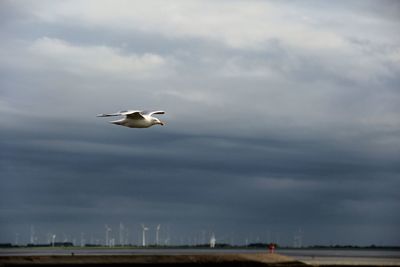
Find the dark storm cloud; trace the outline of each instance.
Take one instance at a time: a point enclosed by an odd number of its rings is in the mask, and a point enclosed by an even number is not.
[[[121,141],[116,141],[108,145],[104,141],[105,136],[82,136],[85,140],[53,139],[42,135],[42,142],[29,141],[28,133],[22,145],[17,142],[21,137],[4,136],[8,143],[3,145],[3,153],[7,159],[2,168],[8,178],[2,193],[5,198],[2,207],[15,206],[23,210],[28,209],[23,215],[17,212],[9,212],[9,221],[36,220],[44,216],[46,223],[73,222],[75,216],[87,215],[89,221],[106,220],[110,215],[130,220],[136,219],[126,215],[127,207],[135,209],[135,215],[150,220],[171,220],[183,212],[187,215],[180,218],[180,222],[195,220],[199,223],[212,219],[227,223],[230,219],[240,223],[260,222],[275,224],[284,224],[296,217],[305,225],[317,220],[321,223],[342,223],[341,217],[356,218],[349,206],[362,204],[366,201],[390,202],[399,200],[395,189],[399,182],[385,174],[386,182],[381,186],[381,177],[385,171],[385,166],[361,166],[351,162],[360,155],[344,155],[326,148],[321,144],[305,149],[310,143],[300,144],[284,142],[280,140],[252,140],[203,136],[165,136],[160,133],[135,133],[135,139],[129,139],[131,133],[125,132]],[[363,219],[373,220],[389,216],[395,223],[400,219],[381,210],[382,216],[377,211],[369,215],[362,214]],[[19,191],[23,197],[13,198],[14,191]],[[26,186],[25,176],[35,182]],[[146,208],[151,208],[157,215],[147,213]],[[206,210],[200,213],[201,207],[214,207]],[[197,209],[192,215],[188,206]],[[105,212],[104,207],[109,207],[112,211]],[[154,152],[141,154],[147,149]],[[373,176],[374,171],[379,177]],[[68,124],[63,126],[68,130]]]
[[[242,243],[247,239],[273,240],[291,245],[294,231],[303,228],[308,243],[398,244],[399,236],[399,172],[399,105],[399,41],[393,26],[399,23],[384,7],[375,9],[377,2],[352,2],[348,5],[308,2],[292,4],[269,2],[233,3],[190,2],[174,7],[166,6],[168,16],[160,16],[160,11],[143,4],[122,10],[106,1],[90,9],[81,2],[31,2],[28,7],[7,1],[2,3],[10,12],[2,19],[0,70],[1,151],[0,170],[0,242],[12,241],[17,231],[27,243],[31,224],[35,225],[38,236],[43,243],[48,232],[71,238],[84,232],[104,242],[104,224],[112,225],[115,236],[120,220],[132,231],[131,242],[138,242],[139,223],[144,222],[152,226],[162,223],[165,239],[168,227],[174,243],[214,231],[220,241]],[[127,108],[165,109],[167,126],[135,130],[108,124],[107,120],[96,118],[95,114]],[[226,8],[236,15],[215,12],[215,6]]]

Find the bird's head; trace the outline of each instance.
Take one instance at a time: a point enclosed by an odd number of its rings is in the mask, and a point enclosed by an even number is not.
[[[164,126],[164,123],[157,118],[153,118],[152,120],[153,124],[159,124],[163,126]]]

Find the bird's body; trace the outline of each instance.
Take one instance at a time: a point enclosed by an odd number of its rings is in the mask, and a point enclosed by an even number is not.
[[[100,114],[96,116],[99,117],[121,116],[125,116],[123,119],[112,121],[109,122],[111,123],[131,128],[147,128],[157,124],[161,125],[165,124],[159,120],[159,119],[152,116],[154,114],[165,114],[165,112],[163,111],[158,111],[148,112],[136,110],[128,110],[126,111],[121,111],[116,113],[106,114]]]

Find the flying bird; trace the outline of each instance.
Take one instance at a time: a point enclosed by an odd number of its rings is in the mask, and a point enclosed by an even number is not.
[[[105,114],[98,114],[97,117],[123,116],[124,118],[109,122],[111,123],[131,128],[147,128],[158,124],[163,126],[165,124],[157,118],[156,118],[151,115],[156,114],[165,114],[165,111],[153,111],[151,112],[135,110],[128,110],[124,111],[120,111],[115,113]]]

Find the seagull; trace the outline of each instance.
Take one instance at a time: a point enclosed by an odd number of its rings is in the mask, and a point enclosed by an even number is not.
[[[122,119],[112,121],[109,122],[111,123],[131,128],[147,128],[158,124],[163,126],[165,124],[157,118],[156,118],[151,115],[156,114],[165,114],[165,111],[153,111],[151,112],[135,110],[127,110],[121,111],[115,113],[105,114],[98,114],[97,117],[123,116],[126,116]]]

